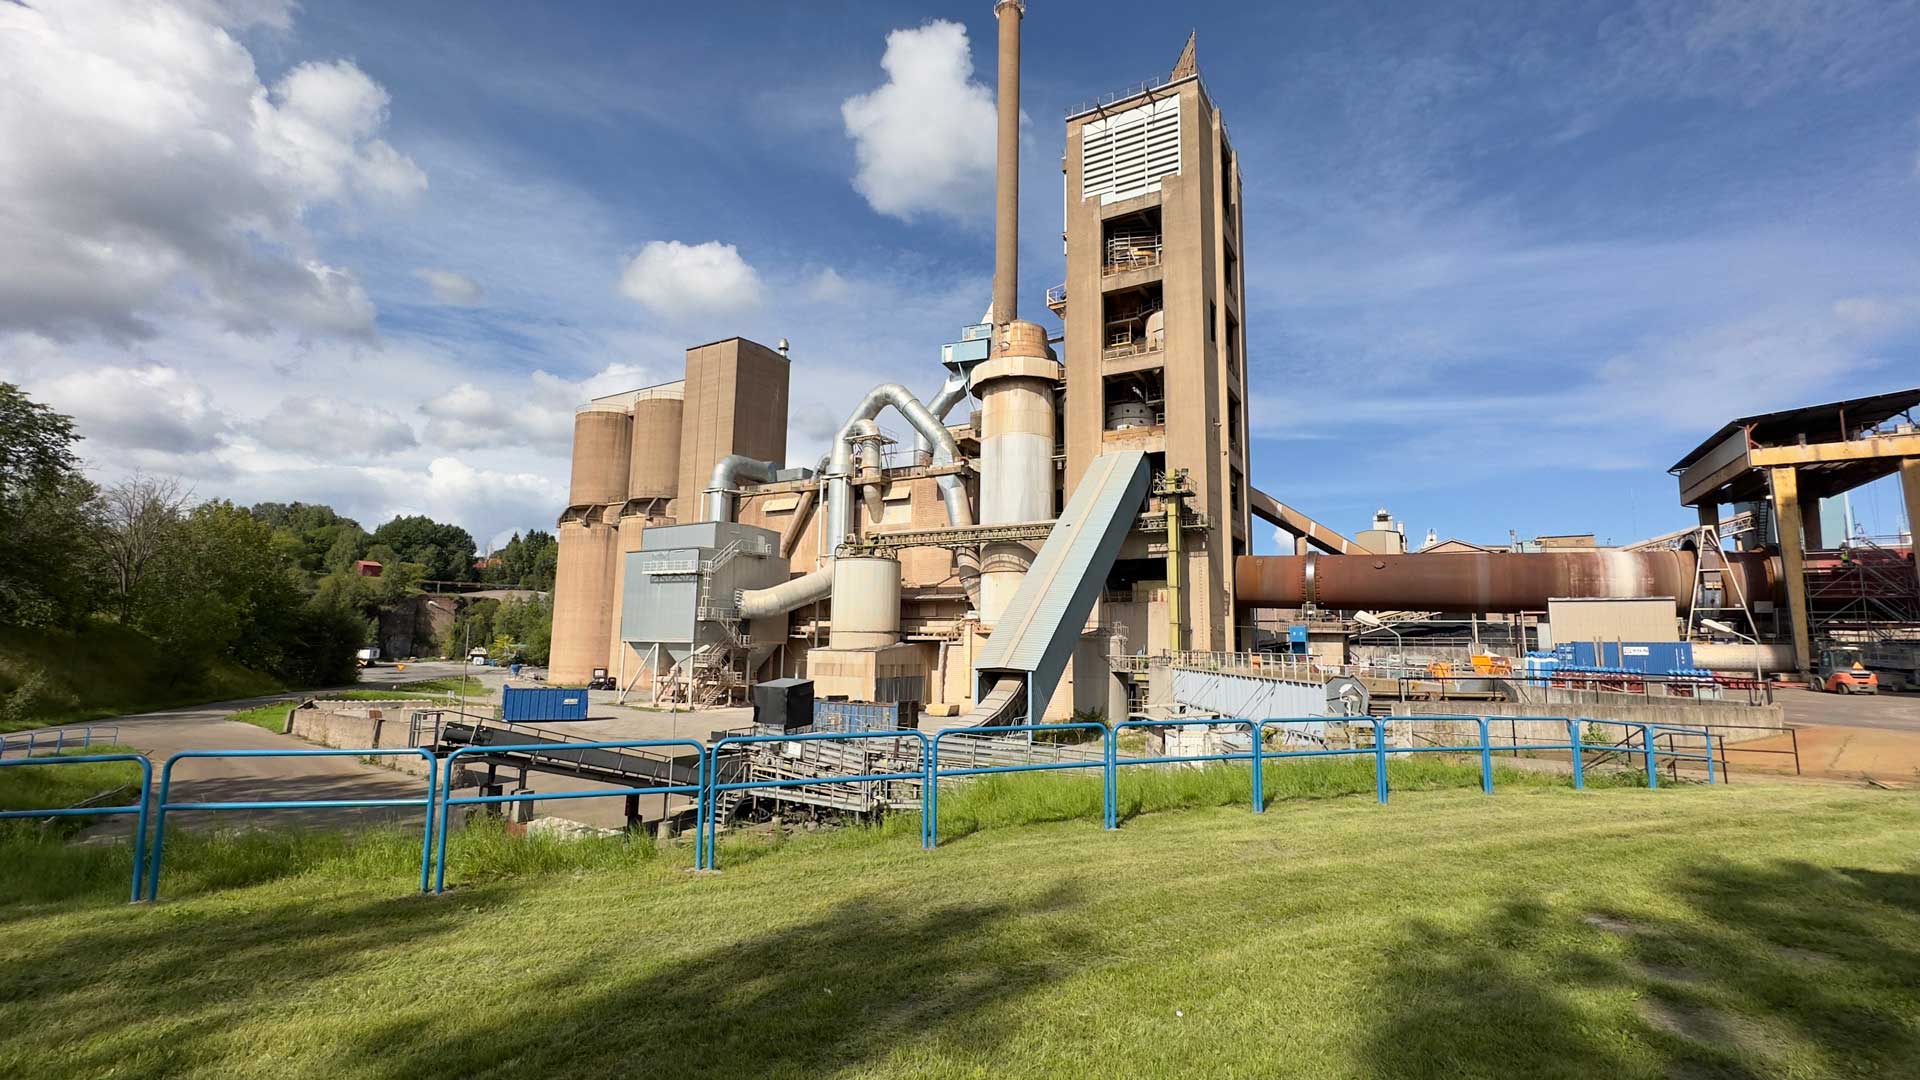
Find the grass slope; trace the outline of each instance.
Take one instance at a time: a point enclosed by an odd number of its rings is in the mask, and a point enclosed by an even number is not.
[[[1401,791],[1387,808],[1359,796],[1139,815],[1112,834],[1085,820],[976,831],[923,853],[910,826],[729,846],[717,876],[687,874],[685,851],[612,843],[520,843],[483,828],[458,838],[454,878],[469,883],[444,898],[409,896],[415,847],[399,833],[361,839],[278,833],[183,841],[159,910],[7,890],[0,936],[0,1076],[506,1077],[548,1075],[811,1076],[1796,1077],[1909,1075],[1920,1054],[1920,799],[1904,793],[1758,785],[1652,791],[1515,785],[1491,800],[1469,790]],[[28,871],[14,851],[1,881]]]
[[[27,716],[0,715],[0,731],[64,724],[205,702],[260,696],[285,689],[276,679],[226,661],[217,661],[204,678],[182,682],[176,667],[152,640],[123,626],[99,621],[78,632],[0,629],[0,699],[40,677],[35,702]]]

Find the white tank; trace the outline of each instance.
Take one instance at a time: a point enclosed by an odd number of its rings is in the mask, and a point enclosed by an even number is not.
[[[834,649],[874,648],[892,645],[899,641],[901,601],[901,566],[897,559],[866,556],[845,556],[834,561],[830,647]]]

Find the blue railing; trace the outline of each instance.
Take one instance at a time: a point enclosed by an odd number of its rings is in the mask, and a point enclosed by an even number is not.
[[[922,783],[922,847],[933,847],[932,832],[929,826],[929,764],[931,760],[931,742],[924,733],[910,730],[880,732],[821,732],[773,736],[737,736],[724,738],[713,744],[708,753],[707,794],[701,801],[698,828],[705,833],[703,849],[705,862],[698,867],[707,870],[717,869],[717,797],[725,792],[914,780]],[[875,739],[916,739],[920,746],[920,768],[914,771],[815,777],[797,779],[721,782],[718,770],[720,752],[728,746],[761,744],[869,740]]]
[[[941,731],[931,739],[927,770],[929,780],[923,810],[923,847],[938,846],[938,781],[944,779],[1025,772],[1038,772],[1097,767],[1103,769],[1103,778],[1108,777],[1112,769],[1112,734],[1106,725],[1093,722],[1069,722],[1052,724],[1022,725],[993,728],[992,735],[1087,730],[1101,734],[1102,754],[1099,760],[1062,761],[994,766],[974,766],[945,770],[939,769],[939,754],[942,741],[953,736],[979,736],[979,729],[956,728]],[[1108,828],[1114,828],[1117,810],[1114,798],[1114,786],[1109,779],[1103,779],[1103,814]]]
[[[163,767],[158,797],[154,805],[155,824],[148,877],[147,900],[156,900],[161,873],[168,811],[241,811],[337,808],[402,807],[420,806],[425,810],[419,890],[426,892],[434,824],[434,806],[439,767],[430,749],[413,747],[409,748],[320,749],[189,750],[170,755]],[[427,762],[426,791],[424,798],[384,798],[313,800],[274,800],[171,803],[170,790],[174,767],[184,759],[359,757],[369,756],[420,756]]]
[[[1705,762],[1708,783],[1718,783],[1712,731],[1699,727],[1557,717],[1428,716],[1391,718],[1394,723],[1473,723],[1479,738],[1464,745],[1388,746],[1386,718],[1207,718],[1127,721],[1110,728],[1095,722],[1026,725],[992,729],[949,729],[931,737],[919,731],[821,732],[723,738],[708,748],[693,740],[632,740],[463,747],[446,756],[444,769],[428,748],[188,750],[167,758],[155,796],[152,763],[138,753],[0,760],[6,766],[128,761],[142,768],[142,799],[126,806],[0,811],[0,820],[137,814],[131,899],[157,899],[168,812],[393,807],[421,807],[424,811],[420,890],[444,890],[451,807],[565,799],[680,794],[696,798],[695,867],[716,870],[720,796],[731,792],[905,781],[919,782],[923,849],[938,846],[939,781],[978,776],[1100,768],[1103,825],[1118,828],[1118,771],[1123,766],[1246,761],[1250,766],[1253,811],[1264,812],[1264,765],[1280,760],[1372,756],[1376,799],[1383,804],[1389,800],[1389,758],[1430,752],[1479,756],[1482,792],[1494,793],[1493,752],[1497,749],[1569,753],[1574,787],[1585,788],[1586,755],[1600,753],[1642,758],[1648,787],[1657,789],[1659,764],[1686,761]],[[421,798],[390,798],[173,802],[170,795],[174,766],[186,759],[416,756],[427,762],[426,793]],[[567,752],[661,748],[690,749],[696,760],[694,783],[454,797],[451,786],[457,759],[507,751]],[[763,744],[903,740],[918,746],[918,755],[904,754],[912,768],[779,779],[721,779],[721,753],[730,748]],[[1086,731],[1098,734],[1101,754],[1092,758],[941,768],[941,749],[960,736]],[[1248,746],[1198,753],[1121,756],[1118,743],[1123,732],[1197,727],[1243,729]],[[1372,728],[1368,745],[1287,750],[1266,748],[1269,733],[1307,725],[1319,731],[1342,722]],[[1493,743],[1488,726],[1495,719],[1565,724],[1566,742]],[[1637,731],[1640,743],[1594,744],[1585,740],[1585,727],[1591,723]],[[1660,737],[1702,739],[1700,754],[1681,747],[1658,748]],[[154,821],[151,845],[147,845],[147,822]]]
[[[446,783],[443,787],[438,816],[438,836],[435,848],[434,893],[444,892],[445,883],[450,809],[455,806],[498,805],[506,803],[621,796],[693,794],[700,805],[704,805],[707,786],[707,759],[705,745],[692,740],[630,740],[620,741],[485,745],[467,746],[456,750],[444,759]],[[513,794],[452,797],[451,792],[455,766],[458,758],[508,752],[516,754],[537,752],[556,757],[561,752],[596,750],[650,749],[667,747],[691,749],[696,759],[696,781],[693,785],[676,784],[635,787],[601,788],[582,791],[528,792]],[[704,833],[696,831],[696,866],[704,864]]]
[[[26,756],[32,756],[35,750],[44,748],[56,754],[62,753],[71,746],[85,748],[97,743],[115,743],[119,734],[119,725],[85,725],[46,729],[34,729],[0,736],[0,760],[9,749],[22,749]]]
[[[152,782],[152,764],[146,757],[139,754],[112,754],[28,758],[0,761],[0,766],[51,766],[114,762],[132,762],[138,765],[141,772],[140,797],[137,803],[119,806],[77,807],[25,810],[0,811],[0,819],[47,819],[65,817],[137,815],[133,844],[130,902],[139,901]]]

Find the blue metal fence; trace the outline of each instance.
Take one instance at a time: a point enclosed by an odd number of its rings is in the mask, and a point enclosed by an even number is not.
[[[439,767],[430,749],[416,748],[320,749],[190,750],[178,752],[169,757],[163,766],[159,791],[154,807],[155,823],[148,878],[147,900],[156,900],[161,872],[168,811],[235,811],[333,808],[400,807],[420,806],[425,810],[419,890],[426,892],[433,835],[435,798]],[[427,761],[426,793],[423,798],[398,798],[314,800],[275,800],[171,803],[170,788],[174,767],[182,760],[201,759],[400,756],[418,755]]]
[[[57,754],[71,747],[85,748],[98,743],[110,744],[118,740],[119,730],[118,725],[85,725],[48,729],[34,729],[0,736],[0,760],[9,749],[22,750],[26,756],[32,756],[36,750],[45,749]]]
[[[693,750],[697,762],[694,783],[503,795],[453,796],[451,788],[457,759],[499,751],[498,747],[476,746],[457,749],[441,764],[427,748],[256,750],[188,750],[168,757],[155,795],[152,763],[137,753],[1,760],[3,766],[129,761],[142,769],[141,799],[131,805],[0,812],[0,819],[136,815],[131,899],[157,899],[168,812],[419,806],[424,812],[420,889],[444,890],[451,807],[580,798],[682,794],[696,797],[695,867],[716,870],[719,798],[729,792],[912,780],[920,783],[923,848],[938,846],[939,781],[978,776],[1097,768],[1101,769],[1103,825],[1118,828],[1118,773],[1121,766],[1248,762],[1254,813],[1265,810],[1264,766],[1279,760],[1372,756],[1376,799],[1383,804],[1389,800],[1389,758],[1430,752],[1479,756],[1482,792],[1494,792],[1493,750],[1506,749],[1569,753],[1574,787],[1584,789],[1587,754],[1597,753],[1642,759],[1649,788],[1658,788],[1660,763],[1704,762],[1709,785],[1718,781],[1712,731],[1696,727],[1552,717],[1431,716],[1391,718],[1398,724],[1473,723],[1479,736],[1472,744],[1388,746],[1386,718],[1356,718],[1347,722],[1372,729],[1367,745],[1288,750],[1267,748],[1269,734],[1300,726],[1322,731],[1338,718],[1205,718],[1127,721],[1112,727],[1092,722],[1024,725],[991,730],[994,735],[1086,731],[1098,734],[1098,758],[942,768],[940,752],[949,739],[984,733],[977,729],[948,729],[932,737],[915,730],[824,732],[726,737],[707,747],[693,740],[635,740],[514,745],[511,750],[549,752],[665,748]],[[422,798],[397,798],[173,802],[170,795],[174,766],[186,759],[403,756],[418,755],[427,762],[426,791]],[[782,779],[721,779],[720,756],[728,748],[758,744],[856,741],[905,739],[919,748],[914,768]],[[1122,756],[1118,744],[1123,733],[1196,727],[1244,729],[1247,748],[1227,747],[1213,752]],[[1541,721],[1566,725],[1566,742],[1494,744],[1488,727],[1491,719]],[[1639,733],[1615,744],[1587,742],[1585,726],[1597,723]],[[1684,739],[1700,739],[1699,754],[1676,742]],[[151,844],[147,844],[147,822],[154,821]]]
[[[458,749],[444,759],[446,782],[442,789],[438,819],[438,836],[435,848],[434,893],[444,892],[445,884],[450,809],[456,806],[497,805],[506,803],[621,796],[692,794],[703,805],[707,786],[707,759],[704,744],[691,740],[629,740],[623,741],[510,744],[503,746],[469,746]],[[600,788],[582,791],[532,792],[491,796],[471,796],[453,797],[451,793],[455,766],[458,758],[510,751],[516,754],[537,752],[554,757],[563,752],[613,749],[659,748],[665,747],[692,749],[696,759],[696,783],[691,785],[661,785],[642,787]],[[696,831],[696,866],[704,862],[704,834]]]
[[[15,759],[0,761],[0,766],[53,766],[111,762],[132,762],[138,765],[141,772],[140,797],[137,803],[120,806],[79,807],[0,811],[0,819],[47,819],[65,817],[137,815],[133,842],[130,902],[139,902],[152,780],[152,764],[141,754],[125,753],[120,754],[86,755]]]
[[[708,752],[707,793],[701,802],[698,828],[705,832],[703,870],[717,870],[717,797],[724,792],[907,780],[922,781],[922,847],[932,847],[928,808],[930,783],[931,742],[925,734],[912,729],[879,732],[821,732],[780,735],[726,737],[714,743]],[[721,782],[718,771],[719,753],[728,746],[760,744],[870,740],[875,739],[916,739],[920,746],[920,769],[914,771],[776,780]]]

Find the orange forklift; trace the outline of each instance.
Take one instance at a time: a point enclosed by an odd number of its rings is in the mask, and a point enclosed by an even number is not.
[[[1821,653],[1817,667],[1818,687],[1826,692],[1846,694],[1877,694],[1879,686],[1878,675],[1866,667],[1861,651],[1856,647],[1832,645],[1825,648]]]

